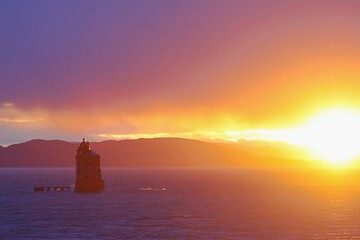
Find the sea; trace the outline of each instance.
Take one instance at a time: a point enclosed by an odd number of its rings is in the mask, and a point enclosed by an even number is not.
[[[247,169],[233,168],[103,168],[102,173],[106,186],[106,191],[97,193],[78,193],[71,191],[33,192],[33,186],[74,186],[75,168],[0,168],[0,239],[186,239],[247,239],[251,240],[258,239],[360,239],[360,170],[354,169],[251,168]]]

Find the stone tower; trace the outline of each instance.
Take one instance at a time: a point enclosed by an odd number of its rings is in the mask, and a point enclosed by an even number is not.
[[[104,182],[101,178],[100,160],[100,156],[93,151],[92,151],[90,147],[89,142],[85,142],[84,138],[83,141],[80,145],[77,150],[76,161],[76,178],[75,191],[80,192],[92,192],[103,191],[105,187]]]

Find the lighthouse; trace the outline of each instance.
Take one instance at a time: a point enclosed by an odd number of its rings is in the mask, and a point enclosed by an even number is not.
[[[105,188],[104,182],[101,177],[100,161],[100,157],[98,154],[91,150],[89,142],[85,142],[84,138],[77,150],[76,161],[76,177],[75,192],[94,192],[103,191]]]

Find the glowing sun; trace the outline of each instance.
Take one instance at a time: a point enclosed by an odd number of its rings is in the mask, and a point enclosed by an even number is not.
[[[305,147],[316,158],[321,159],[336,164],[344,164],[349,162],[359,155],[360,155],[360,112],[352,109],[332,109],[320,113],[311,118],[293,131],[289,137],[289,142]]]

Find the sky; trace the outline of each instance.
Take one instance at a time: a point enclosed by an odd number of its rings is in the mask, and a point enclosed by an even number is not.
[[[311,0],[307,1],[267,0],[218,1],[206,0],[164,0],[114,1],[100,0],[49,1],[2,0],[0,5],[0,145],[4,146],[33,139],[60,139],[79,142],[84,136],[92,141],[114,139],[145,137],[185,137],[208,140],[227,139],[236,133],[247,138],[260,137],[265,130],[284,128],[298,124],[323,109],[346,106],[356,110],[360,107],[360,0]]]

